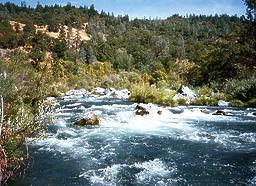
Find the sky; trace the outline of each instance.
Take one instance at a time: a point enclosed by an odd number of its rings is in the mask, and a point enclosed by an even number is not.
[[[106,12],[112,13],[112,12],[116,15],[124,15],[128,14],[132,18],[144,18],[142,17],[151,18],[165,18],[169,16],[174,14],[178,14],[186,16],[186,14],[193,14],[200,15],[198,14],[208,15],[223,14],[234,15],[236,14],[240,16],[245,14],[245,8],[243,0],[53,0],[24,0],[28,5],[35,6],[39,2],[43,5],[48,5],[55,4],[66,5],[69,1],[72,5],[81,6],[90,6],[92,3],[98,11],[104,10]],[[21,0],[7,0],[10,2],[20,5]],[[0,0],[3,4],[6,0]]]

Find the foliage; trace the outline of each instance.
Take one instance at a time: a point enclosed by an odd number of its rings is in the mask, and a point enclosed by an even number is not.
[[[247,102],[247,106],[249,107],[256,108],[256,98],[254,98],[252,99]]]
[[[174,104],[176,103],[172,99],[175,93],[175,91],[170,91],[163,89],[153,87],[148,84],[150,83],[138,83],[140,84],[135,84],[130,87],[131,94],[129,100],[130,98],[130,101],[145,103],[155,103],[163,105],[172,106],[176,105]]]
[[[42,130],[42,123],[44,122],[43,115],[42,99],[45,95],[47,84],[50,82],[45,71],[36,72],[31,65],[25,61],[19,61],[21,57],[18,52],[11,55],[12,61],[4,60],[0,60],[1,69],[0,70],[0,95],[3,96],[4,104],[4,120],[2,124],[0,140],[0,152],[1,160],[1,170],[2,178],[1,182],[6,182],[10,177],[15,176],[23,167],[23,163],[27,158],[26,139],[29,137],[34,137],[39,136]]]
[[[219,105],[218,104],[218,100],[215,98],[203,96],[199,96],[201,97],[198,97],[190,103],[193,105],[204,106],[206,105],[215,106]]]
[[[242,101],[238,100],[231,100],[230,103],[231,106],[236,107],[242,108],[246,106],[245,105]]]
[[[176,100],[177,104],[180,105],[185,105],[187,102],[187,100],[183,98],[180,98]]]
[[[221,83],[237,77],[241,74],[246,74],[254,69],[255,65],[255,34],[251,32],[255,29],[255,2],[250,0],[245,0],[245,4],[247,9],[247,18],[227,15],[203,16],[190,15],[185,17],[174,15],[162,20],[157,20],[139,19],[129,20],[129,16],[121,16],[115,17],[104,12],[99,13],[95,10],[94,6],[77,8],[70,3],[64,6],[57,5],[47,6],[43,6],[39,4],[34,9],[25,5],[21,7],[11,3],[1,4],[0,9],[4,13],[0,23],[0,47],[5,48],[15,48],[19,46],[33,46],[30,51],[30,56],[35,62],[37,67],[39,62],[44,60],[45,53],[50,51],[56,54],[57,61],[61,58],[65,60],[77,61],[78,60],[86,64],[90,64],[97,61],[108,62],[112,64],[115,70],[137,71],[151,75],[154,78],[151,83],[156,83],[163,80],[168,84],[173,83],[173,87],[178,87],[182,84],[187,83],[197,86],[208,85],[212,82]],[[79,43],[79,35],[76,39],[74,47],[70,42],[70,36],[66,37],[66,33],[63,28],[68,26],[67,36],[72,28],[82,28],[88,32],[91,36],[90,41]],[[60,30],[60,34],[58,39],[54,40],[39,32],[35,32],[35,25],[48,25],[49,31],[55,31]],[[10,17],[15,21],[25,24],[22,32],[16,32],[9,23]],[[84,23],[89,23],[84,29]],[[30,20],[26,19],[30,16]]]
[[[245,79],[241,80],[235,79],[229,82],[227,82],[224,90],[226,94],[230,96],[233,99],[237,99],[243,101],[247,101],[251,99],[255,98],[256,92],[256,79],[253,77],[249,78],[251,79]]]

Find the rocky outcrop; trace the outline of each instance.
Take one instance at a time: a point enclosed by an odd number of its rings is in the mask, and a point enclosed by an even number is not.
[[[227,102],[223,100],[219,100],[218,102],[218,106],[222,107],[226,107],[229,106],[229,102]]]
[[[178,91],[178,93],[172,98],[175,100],[182,99],[189,100],[193,100],[195,99],[197,95],[190,89],[186,86],[182,86]]]
[[[83,126],[99,125],[100,123],[99,119],[98,119],[97,115],[96,115],[93,113],[90,114],[84,118],[78,120],[74,122],[74,125]]]
[[[92,90],[91,94],[97,96],[101,96],[101,98],[120,99],[128,99],[130,95],[130,91],[128,89],[118,90],[114,89],[116,88],[110,88],[106,89],[98,87]]]
[[[116,90],[112,88],[111,90],[110,88],[110,92],[105,96],[112,98],[121,99],[128,99],[130,94],[129,90],[127,89],[120,90]]]
[[[66,92],[64,96],[62,96],[62,99],[67,100],[76,100],[82,98],[90,93],[84,89],[80,89],[78,90],[71,90],[67,92]]]
[[[94,88],[91,92],[91,94],[101,95],[105,95],[106,93],[106,89],[99,87]]]
[[[147,109],[139,105],[138,104],[135,108],[136,111],[135,112],[136,115],[145,116],[143,115],[148,115],[149,114],[149,110],[148,112]]]
[[[71,90],[65,93],[67,94],[64,95],[69,96],[82,96],[88,94],[88,92],[84,89],[81,89],[77,90]]]

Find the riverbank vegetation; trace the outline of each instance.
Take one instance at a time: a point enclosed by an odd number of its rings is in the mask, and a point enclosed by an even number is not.
[[[114,87],[118,89],[127,88],[131,91],[130,100],[135,102],[154,103],[171,106],[188,103],[183,97],[174,101],[173,97],[182,85],[188,85],[199,96],[190,104],[201,105],[217,105],[218,100],[230,101],[232,106],[245,107],[256,107],[256,51],[255,2],[246,0],[247,16],[209,15],[211,16],[195,15],[181,16],[177,14],[171,16],[166,19],[130,19],[128,15],[122,16],[115,16],[109,13],[96,11],[93,5],[89,7],[76,7],[70,4],[63,6],[42,6],[39,2],[35,8],[31,8],[23,1],[20,6],[10,3],[0,4],[0,94],[3,98],[3,116],[0,129],[0,181],[5,182],[14,175],[19,172],[26,157],[26,150],[25,146],[27,137],[40,135],[42,125],[43,100],[48,96],[58,96],[70,89],[84,88],[90,90],[95,87]]]

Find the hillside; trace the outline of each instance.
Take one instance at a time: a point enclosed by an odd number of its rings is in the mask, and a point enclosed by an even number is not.
[[[97,61],[110,63],[115,70],[134,71],[140,74],[147,74],[150,84],[156,84],[161,81],[165,81],[167,86],[172,86],[172,82],[179,82],[172,87],[176,88],[181,84],[189,84],[195,86],[211,86],[221,88],[223,83],[231,81],[234,79],[244,79],[252,77],[255,72],[255,28],[253,25],[255,20],[246,19],[243,15],[242,17],[223,15],[206,16],[202,15],[190,15],[185,17],[176,14],[162,20],[138,19],[130,20],[128,15],[124,16],[115,16],[108,14],[103,11],[100,13],[95,10],[93,5],[89,7],[86,6],[77,8],[69,3],[65,6],[43,6],[39,4],[34,8],[28,7],[26,5],[20,6],[10,3],[0,4],[1,19],[0,26],[0,48],[2,48],[2,56],[8,51],[12,51],[16,49],[23,49],[36,66],[44,62],[46,54],[50,54],[55,63],[61,60],[68,61],[74,61],[86,64],[90,64]]]

